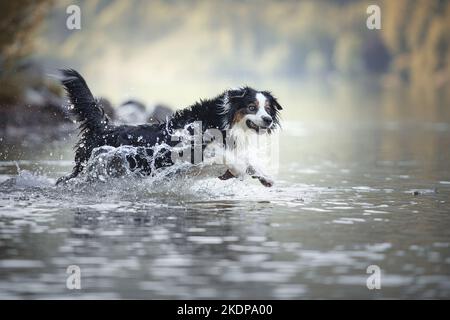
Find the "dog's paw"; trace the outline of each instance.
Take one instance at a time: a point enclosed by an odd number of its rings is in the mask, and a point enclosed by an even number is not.
[[[274,185],[274,181],[268,178],[260,178],[259,180],[261,183],[262,184],[266,187],[272,187]]]
[[[267,177],[256,176],[252,177],[255,178],[259,180],[261,184],[265,186],[266,187],[272,187],[274,185],[274,181],[271,179]]]

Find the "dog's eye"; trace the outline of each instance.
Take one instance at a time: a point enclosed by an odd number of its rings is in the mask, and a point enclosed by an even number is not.
[[[256,106],[252,104],[253,105],[249,105],[248,107],[249,111],[255,111],[256,110]]]

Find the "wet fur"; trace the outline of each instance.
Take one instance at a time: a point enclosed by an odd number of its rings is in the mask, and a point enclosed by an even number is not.
[[[142,148],[145,155],[156,157],[155,166],[160,167],[173,165],[169,150],[161,150],[158,155],[154,155],[151,148],[157,144],[165,143],[171,147],[177,145],[179,141],[172,141],[171,136],[176,130],[181,129],[196,121],[202,121],[202,132],[212,128],[220,130],[225,138],[227,128],[230,129],[240,121],[248,111],[244,110],[247,105],[253,101],[257,91],[249,87],[245,87],[234,90],[228,90],[212,99],[201,100],[189,107],[178,111],[165,122],[157,124],[146,124],[134,126],[128,125],[114,125],[107,116],[98,100],[94,97],[82,76],[76,71],[72,69],[60,70],[63,76],[61,81],[66,90],[71,103],[71,111],[79,124],[80,138],[75,147],[75,165],[70,175],[60,178],[56,184],[68,181],[82,172],[94,149],[104,145],[116,147],[129,145]],[[279,124],[278,112],[281,108],[276,99],[267,91],[263,91],[271,106],[268,111],[273,120],[273,126],[266,131],[270,134]],[[144,174],[150,174],[151,170],[144,157],[136,159],[129,159],[130,167]],[[230,178],[234,175],[230,173],[221,178]]]

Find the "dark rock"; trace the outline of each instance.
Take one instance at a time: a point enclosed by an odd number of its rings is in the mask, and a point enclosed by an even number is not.
[[[158,123],[166,121],[166,119],[172,115],[173,113],[172,109],[167,106],[162,104],[159,104],[154,107],[147,120],[148,123]]]
[[[132,125],[141,124],[145,123],[147,119],[147,115],[146,106],[142,103],[136,100],[128,100],[120,105],[117,109],[116,112],[117,117],[116,118],[117,121],[124,124],[128,124]]]

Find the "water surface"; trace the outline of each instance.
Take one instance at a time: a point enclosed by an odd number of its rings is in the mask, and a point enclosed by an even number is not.
[[[361,121],[285,121],[280,143],[280,168],[274,188],[266,188],[251,180],[220,181],[216,178],[184,176],[169,182],[126,179],[61,187],[54,187],[55,179],[71,169],[71,139],[50,143],[37,143],[24,141],[2,142],[2,159],[0,168],[0,298],[362,298],[450,298],[450,153],[450,126],[447,122],[418,120],[404,121],[372,119],[368,117]],[[67,290],[66,285],[68,265],[77,265],[82,269],[81,290]],[[366,285],[367,267],[375,264],[382,269],[381,290],[369,290]]]

